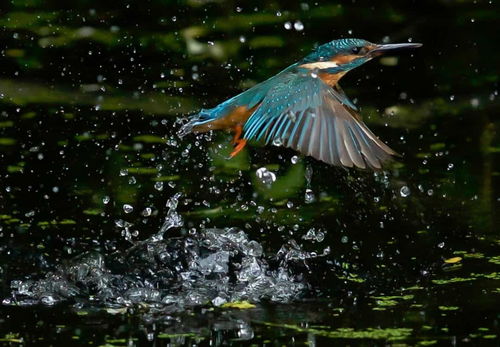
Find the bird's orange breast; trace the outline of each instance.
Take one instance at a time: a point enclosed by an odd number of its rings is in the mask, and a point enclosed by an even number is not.
[[[346,72],[342,72],[334,74],[324,73],[320,73],[318,76],[322,81],[331,86],[335,86],[339,80]]]

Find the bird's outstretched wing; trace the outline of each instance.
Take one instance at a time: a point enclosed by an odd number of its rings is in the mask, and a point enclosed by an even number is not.
[[[390,160],[396,153],[381,141],[371,132],[345,100],[344,95],[335,90],[326,84],[319,78],[310,74],[294,74],[286,77],[278,84],[269,90],[259,106],[246,122],[244,128],[244,138],[249,139],[263,140],[267,143],[274,142],[293,149],[327,163],[338,166],[380,169],[383,162]]]

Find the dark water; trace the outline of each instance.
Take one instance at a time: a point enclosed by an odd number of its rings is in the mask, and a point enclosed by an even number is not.
[[[167,1],[117,2],[16,0],[0,4],[0,295],[0,342],[7,344],[57,344],[131,345],[149,343],[161,345],[330,345],[335,344],[498,345],[500,302],[500,161],[498,83],[499,49],[493,33],[499,12],[495,1],[432,1],[407,4],[384,1],[374,3],[258,2]],[[270,76],[307,54],[314,45],[342,37],[358,37],[377,42],[422,42],[425,46],[411,54],[379,59],[349,73],[341,85],[358,104],[367,124],[403,158],[380,174],[334,168],[280,147],[251,146],[233,160],[227,160],[229,134],[177,138],[178,118],[217,103]],[[277,178],[263,183],[256,174],[263,167]],[[229,306],[246,301],[251,303],[240,309]]]

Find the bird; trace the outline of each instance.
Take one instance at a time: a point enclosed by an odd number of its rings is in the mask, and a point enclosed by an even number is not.
[[[372,170],[380,170],[384,163],[399,155],[373,134],[363,122],[356,106],[343,91],[338,82],[349,71],[387,52],[422,47],[421,43],[375,44],[362,39],[344,38],[331,41],[318,47],[302,59],[286,68],[274,76],[250,88],[210,109],[202,109],[185,123],[178,133],[181,138],[190,133],[201,133],[213,130],[231,130],[234,134],[232,142],[234,149],[229,157],[234,157],[244,148],[248,141],[257,141],[291,148],[301,153],[334,166]]]

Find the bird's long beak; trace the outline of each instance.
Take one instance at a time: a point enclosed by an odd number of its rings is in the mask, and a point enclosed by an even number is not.
[[[422,46],[422,44],[420,43],[401,43],[399,44],[386,44],[378,45],[373,49],[369,51],[369,54],[374,55],[380,55],[385,53],[389,51],[393,51],[397,50],[408,49],[418,48]]]

